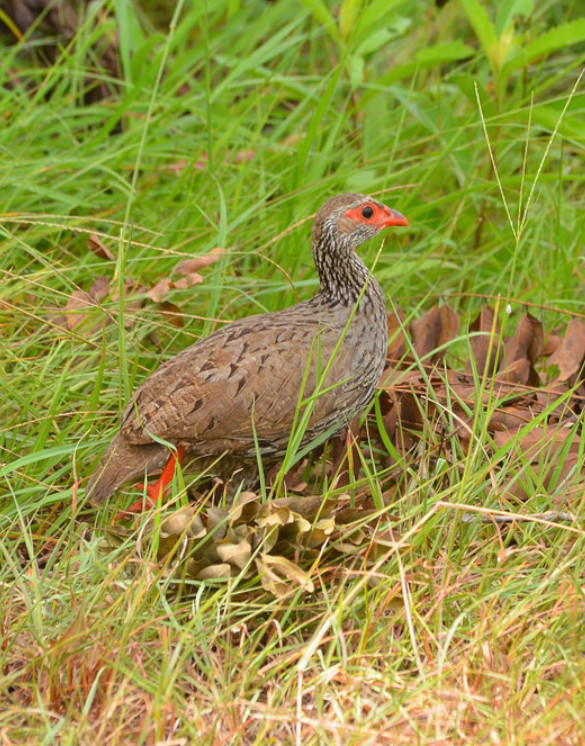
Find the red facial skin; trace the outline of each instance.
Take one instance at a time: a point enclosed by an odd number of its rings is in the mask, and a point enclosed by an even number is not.
[[[400,213],[386,206],[381,206],[372,202],[368,202],[361,204],[358,208],[353,208],[345,212],[344,216],[361,223],[369,224],[375,226],[379,230],[393,226],[409,226],[408,220]],[[367,217],[363,215],[363,211],[368,212],[368,207],[372,212],[371,216]]]

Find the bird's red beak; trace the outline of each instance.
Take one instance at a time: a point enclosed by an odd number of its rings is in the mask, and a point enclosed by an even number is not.
[[[390,208],[385,207],[377,220],[376,219],[375,225],[380,229],[393,226],[401,226],[408,227],[409,223],[406,217],[399,212]]]

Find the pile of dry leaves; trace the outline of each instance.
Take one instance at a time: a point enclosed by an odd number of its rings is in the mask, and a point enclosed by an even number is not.
[[[573,317],[564,330],[555,330],[545,335],[542,324],[528,312],[521,315],[513,335],[506,337],[501,334],[497,315],[491,305],[484,305],[469,327],[466,337],[471,352],[462,371],[446,366],[444,355],[447,345],[459,336],[460,324],[457,314],[447,305],[435,306],[406,329],[400,313],[390,319],[393,336],[389,349],[387,369],[382,380],[381,407],[386,433],[400,455],[411,452],[418,439],[433,430],[433,439],[444,458],[453,459],[448,442],[455,435],[464,454],[478,436],[478,422],[490,433],[495,449],[509,445],[522,463],[525,480],[510,479],[502,491],[507,497],[525,498],[531,496],[530,484],[539,484],[543,490],[564,485],[565,497],[572,495],[581,483],[580,467],[583,456],[581,441],[581,414],[585,400],[584,368],[585,362],[585,320]]]
[[[350,507],[345,499],[325,499],[320,496],[296,496],[275,499],[262,503],[256,493],[241,492],[228,510],[213,505],[203,509],[195,503],[167,512],[155,531],[153,518],[144,525],[137,546],[139,552],[143,551],[145,542],[150,556],[152,539],[156,538],[156,556],[163,564],[166,573],[176,579],[225,580],[231,577],[252,578],[259,575],[262,585],[274,595],[283,596],[300,589],[309,592],[315,590],[309,567],[326,553],[332,558],[344,557],[345,568],[353,558],[358,565],[371,564],[394,544],[389,537],[377,530],[377,510]],[[124,530],[111,528],[110,540],[128,535]]]

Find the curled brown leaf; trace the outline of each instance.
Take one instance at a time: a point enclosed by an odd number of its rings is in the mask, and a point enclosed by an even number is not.
[[[179,274],[189,275],[204,267],[209,265],[219,260],[225,254],[226,250],[221,247],[214,247],[207,254],[193,257],[181,260],[175,266],[173,270]]]
[[[99,257],[112,261],[117,261],[113,254],[102,241],[97,234],[93,232],[89,234],[87,241],[87,247]]]

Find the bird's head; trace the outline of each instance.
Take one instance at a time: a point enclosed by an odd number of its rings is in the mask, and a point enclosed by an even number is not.
[[[393,226],[409,226],[408,220],[401,214],[378,201],[362,194],[342,194],[332,198],[318,211],[313,224],[313,237],[315,246],[320,245],[323,241],[332,242],[339,251],[346,251],[353,250],[385,228]]]

